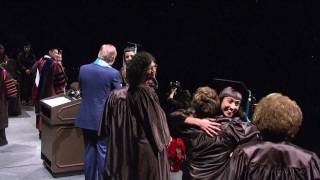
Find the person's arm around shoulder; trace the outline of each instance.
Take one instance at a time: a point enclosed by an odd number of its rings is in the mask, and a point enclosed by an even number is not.
[[[216,120],[212,118],[206,118],[200,119],[195,117],[189,116],[187,116],[184,122],[187,124],[194,125],[199,127],[210,136],[217,135],[219,130],[221,130],[220,128],[221,124],[214,121]]]
[[[177,110],[169,114],[169,119],[179,121],[179,123],[187,124],[189,125],[193,125],[199,127],[208,134],[208,135],[213,136],[213,134],[217,135],[217,132],[220,131],[220,124],[214,121],[216,119],[208,118],[200,119],[193,116],[187,113],[184,112],[187,110]]]

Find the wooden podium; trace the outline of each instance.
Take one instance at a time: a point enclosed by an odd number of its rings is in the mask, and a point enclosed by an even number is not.
[[[83,135],[81,129],[74,127],[74,124],[81,100],[72,100],[62,95],[55,96],[43,99],[40,102],[40,110],[43,121],[41,143],[41,157],[44,161],[44,165],[48,168],[52,175],[56,177],[77,174],[82,173],[84,168],[84,164],[83,160],[84,156],[84,146]]]

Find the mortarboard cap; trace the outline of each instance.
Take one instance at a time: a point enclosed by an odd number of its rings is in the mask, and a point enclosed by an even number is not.
[[[140,48],[141,46],[141,45],[137,43],[132,42],[128,42],[126,43],[130,46],[128,47],[132,46],[130,47],[133,48],[134,53],[136,54],[139,46]],[[124,52],[126,52],[125,50]]]
[[[239,81],[230,80],[226,79],[214,78],[213,81],[213,88],[217,90],[217,92],[221,93],[221,96],[225,96],[224,93],[228,93],[227,94],[231,91],[226,87],[230,87],[234,90],[239,92],[242,96],[242,100],[244,101],[248,98],[249,94],[249,91],[247,87],[243,82]]]
[[[29,42],[25,42],[27,43],[23,43],[25,44],[22,46],[27,47],[31,48],[31,43]]]
[[[225,79],[214,78],[213,81],[213,85],[212,87],[219,93],[219,97],[222,98],[228,96],[230,96],[241,100],[241,106],[244,107],[245,113],[247,114],[251,113],[248,111],[250,110],[251,102],[252,97],[251,92],[247,87],[244,82],[231,80]],[[246,116],[247,121],[249,121],[248,116]],[[239,92],[241,95],[240,97],[238,93],[235,92]]]
[[[135,47],[131,47],[129,46],[124,49],[124,54],[126,52],[130,52],[131,51],[135,52]]]

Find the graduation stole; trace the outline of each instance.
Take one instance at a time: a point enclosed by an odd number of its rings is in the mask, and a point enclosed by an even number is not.
[[[46,60],[46,61],[43,66],[41,70],[40,71],[40,79],[38,88],[39,94],[40,97],[42,93],[40,92],[43,91],[44,91],[42,87],[43,87],[46,80],[45,79],[47,75],[49,72],[50,68],[53,63],[53,59],[49,58],[45,58]]]
[[[3,68],[1,68],[3,72],[3,78],[5,89],[7,96],[8,97],[16,97],[17,95],[17,90],[15,80],[12,78],[8,78],[7,73],[7,71]]]

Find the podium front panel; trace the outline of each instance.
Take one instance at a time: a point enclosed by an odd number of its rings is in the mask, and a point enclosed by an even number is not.
[[[56,129],[56,139],[55,142],[54,140],[53,151],[57,153],[54,154],[55,164],[58,168],[67,168],[83,166],[84,164],[83,160],[84,156],[84,146],[83,135],[81,129],[76,128],[69,126],[62,126]],[[60,150],[62,149],[66,149],[64,151]]]
[[[41,148],[41,155],[44,163],[51,172],[53,174],[63,173],[67,173],[72,174],[72,172],[78,172],[83,170],[84,166],[84,161],[83,163],[84,155],[84,143],[82,131],[81,129],[77,128],[72,125],[68,125],[52,126],[47,123],[43,123],[42,135]]]

